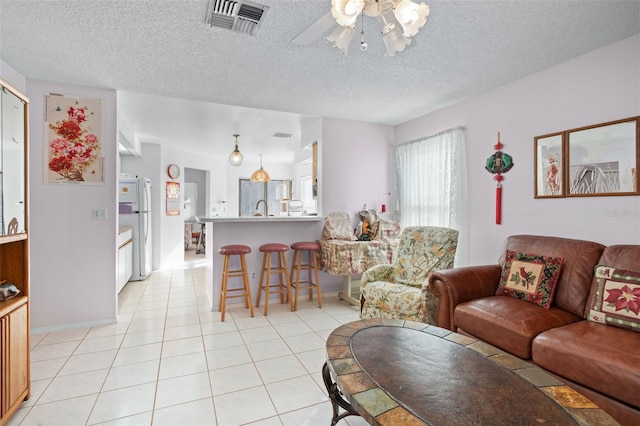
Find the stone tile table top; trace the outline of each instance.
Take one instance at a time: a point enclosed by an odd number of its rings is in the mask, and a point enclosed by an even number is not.
[[[335,329],[329,337],[326,346],[328,360],[322,372],[334,406],[334,424],[344,416],[358,414],[372,425],[515,425],[561,424],[566,425],[617,425],[611,417],[585,397],[535,366],[483,342],[432,325],[400,320],[375,319],[352,322]],[[338,416],[337,404],[348,411]]]

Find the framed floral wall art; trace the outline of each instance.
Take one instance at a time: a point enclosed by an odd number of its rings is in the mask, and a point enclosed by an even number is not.
[[[44,184],[102,184],[104,180],[102,149],[103,137],[102,100],[81,98],[49,93],[45,97],[46,116],[45,121],[45,129]]]

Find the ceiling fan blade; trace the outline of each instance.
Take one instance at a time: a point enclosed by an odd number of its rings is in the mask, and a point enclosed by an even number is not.
[[[314,23],[291,40],[295,44],[303,45],[307,45],[313,42],[332,27],[336,22],[332,15],[330,11],[329,11]]]

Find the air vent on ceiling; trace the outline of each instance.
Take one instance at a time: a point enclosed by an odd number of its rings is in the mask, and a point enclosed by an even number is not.
[[[288,138],[292,137],[292,133],[275,132],[272,136],[278,138]]]
[[[212,27],[222,28],[253,36],[256,35],[264,20],[264,18],[270,7],[242,0],[209,0],[206,23]]]

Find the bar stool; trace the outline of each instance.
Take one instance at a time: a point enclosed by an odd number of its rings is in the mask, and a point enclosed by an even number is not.
[[[265,294],[265,303],[264,316],[268,315],[269,294],[279,293],[281,304],[289,301],[290,287],[286,257],[286,252],[290,249],[287,245],[279,243],[268,243],[260,246],[259,251],[263,252],[263,256],[256,306],[259,309],[262,290]],[[278,261],[277,266],[272,266],[272,253],[276,253]],[[271,284],[271,274],[278,274],[278,282]],[[266,274],[266,280],[264,279]]]
[[[313,300],[313,287],[317,288],[316,289],[319,308],[322,308],[322,300],[320,290],[318,268],[318,260],[317,256],[321,246],[315,242],[296,242],[290,246],[294,251],[291,269],[290,282],[291,287],[295,288],[295,294],[291,302],[292,311],[297,310],[298,298],[299,289],[309,289],[309,301]],[[307,280],[301,281],[301,270],[307,272]],[[303,256],[306,252],[307,258],[307,262],[303,263]],[[315,274],[315,283],[312,279],[312,270]],[[294,271],[296,275],[294,280]],[[308,284],[305,286],[302,284]]]
[[[244,297],[245,301],[245,306],[250,309],[250,316],[254,317],[254,312],[251,300],[251,294],[248,276],[245,255],[251,253],[251,247],[244,245],[228,245],[220,248],[218,252],[224,256],[222,275],[222,279],[220,295],[220,301],[221,321],[225,321],[226,305],[226,299],[231,298]],[[228,289],[228,279],[234,277],[242,277],[243,288],[236,288]],[[230,258],[235,255],[239,256],[240,262],[240,269],[234,270],[229,269]],[[228,295],[228,292],[241,292],[241,294]]]

